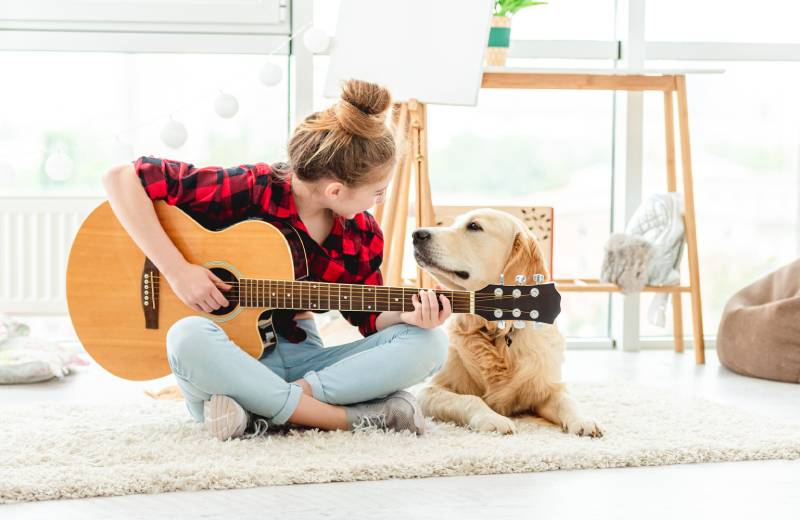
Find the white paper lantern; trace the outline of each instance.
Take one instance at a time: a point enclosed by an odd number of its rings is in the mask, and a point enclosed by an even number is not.
[[[74,169],[74,164],[72,159],[67,154],[62,151],[57,151],[49,156],[45,164],[45,172],[50,179],[57,181],[64,181],[68,179],[72,176]]]
[[[261,69],[260,74],[260,79],[265,85],[269,86],[273,86],[277,84],[281,81],[282,75],[282,71],[280,67],[271,62],[267,62]]]
[[[215,100],[214,107],[215,112],[221,117],[226,119],[235,116],[238,111],[239,107],[237,99],[231,95],[225,93],[221,93]]]
[[[330,37],[325,32],[320,29],[312,27],[305,32],[303,36],[303,43],[308,50],[313,53],[321,53],[327,50],[330,44]]]
[[[10,162],[4,160],[0,160],[0,185],[5,184],[10,184],[15,178],[16,174],[15,170],[13,166]]]
[[[162,129],[160,135],[161,139],[165,145],[171,148],[179,148],[185,143],[188,137],[187,131],[184,125],[177,121],[170,119]]]
[[[117,137],[114,142],[112,153],[114,161],[129,161],[134,159],[134,151],[132,146],[128,143],[123,141]]]

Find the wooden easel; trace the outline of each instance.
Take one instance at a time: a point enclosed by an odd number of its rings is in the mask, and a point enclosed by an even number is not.
[[[400,155],[387,201],[376,209],[376,216],[384,233],[384,264],[383,271],[386,285],[403,286],[402,272],[403,255],[407,229],[410,187],[413,169],[415,189],[415,223],[418,228],[434,225],[434,214],[428,170],[426,116],[426,105],[411,98],[408,102],[395,104],[393,108],[392,125],[400,147]],[[417,266],[417,279],[420,287],[433,287],[433,278]]]

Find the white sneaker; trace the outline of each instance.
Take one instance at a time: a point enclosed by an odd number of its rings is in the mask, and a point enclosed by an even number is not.
[[[210,400],[204,402],[204,422],[212,434],[219,440],[224,441],[242,436],[249,422],[250,414],[244,409],[233,399],[225,395],[216,394],[211,396]]]
[[[406,391],[396,391],[386,397],[346,406],[347,421],[351,430],[363,430],[373,428],[385,430],[403,431],[407,430],[417,434],[423,434],[425,430],[425,422],[421,409],[413,395]]]

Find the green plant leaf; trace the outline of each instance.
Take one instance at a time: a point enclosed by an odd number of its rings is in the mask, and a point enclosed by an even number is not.
[[[494,10],[494,14],[497,16],[510,16],[523,9],[530,6],[546,4],[548,2],[537,1],[515,0],[496,0]]]

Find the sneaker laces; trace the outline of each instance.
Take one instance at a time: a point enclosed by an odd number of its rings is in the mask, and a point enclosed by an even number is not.
[[[269,424],[267,419],[259,417],[254,419],[252,423],[254,427],[254,432],[243,435],[243,438],[248,439],[265,436],[268,432],[269,428]]]
[[[380,413],[376,414],[366,414],[361,416],[359,422],[353,425],[353,431],[361,431],[378,429],[383,430],[387,430],[388,428],[386,421],[386,417],[384,413]]]

